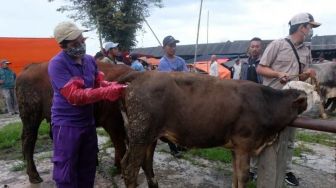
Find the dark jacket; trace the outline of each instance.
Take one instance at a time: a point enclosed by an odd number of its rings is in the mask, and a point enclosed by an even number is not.
[[[248,80],[253,81],[257,83],[262,83],[262,76],[256,73],[256,69],[259,64],[260,60],[260,58],[256,59],[256,60],[249,57],[248,59],[244,60],[242,60],[241,71],[240,79],[243,80]],[[256,80],[250,78],[254,75],[250,75],[252,72],[250,71],[252,71],[254,72],[252,73],[256,75]]]

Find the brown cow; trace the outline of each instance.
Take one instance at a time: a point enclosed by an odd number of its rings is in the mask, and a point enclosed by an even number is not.
[[[233,152],[233,187],[244,188],[248,179],[249,157],[260,152],[267,144],[275,139],[277,134],[292,122],[298,114],[305,110],[307,105],[306,96],[304,92],[292,89],[286,90],[277,90],[248,81],[221,80],[207,76],[188,73],[169,73],[148,72],[144,73],[137,73],[128,75],[120,80],[121,83],[130,82],[125,94],[124,100],[125,112],[129,121],[125,125],[128,138],[128,149],[122,161],[122,173],[127,187],[136,187],[136,179],[141,165],[146,176],[149,187],[159,187],[153,171],[153,156],[158,137],[163,137],[173,142],[188,148],[206,148],[220,146],[231,148]]]
[[[18,77],[16,83],[16,92],[20,115],[23,125],[23,129],[21,137],[22,141],[22,152],[27,165],[27,173],[29,177],[29,181],[32,183],[39,183],[43,181],[36,169],[33,157],[35,145],[37,139],[38,129],[42,120],[45,119],[50,123],[51,111],[51,104],[53,92],[49,79],[47,68],[49,63],[42,63],[40,64],[32,64],[26,67]],[[115,164],[120,170],[120,162],[126,150],[124,141],[125,137],[125,133],[123,125],[123,121],[117,101],[114,103],[106,101],[95,104],[95,117],[97,126],[102,126],[108,133],[111,138],[115,148]],[[114,65],[98,63],[98,70],[105,72],[105,79],[111,81],[123,74],[132,71],[132,69],[125,65]]]

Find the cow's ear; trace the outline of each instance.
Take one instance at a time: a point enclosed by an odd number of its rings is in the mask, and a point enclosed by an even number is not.
[[[307,106],[307,97],[303,95],[300,95],[300,96],[296,98],[293,102],[293,107],[298,109],[299,114],[306,110]]]

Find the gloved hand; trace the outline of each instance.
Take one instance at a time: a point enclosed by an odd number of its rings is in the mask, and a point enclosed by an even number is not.
[[[63,96],[67,99],[70,104],[77,105],[81,105],[90,104],[101,100],[105,100],[114,101],[118,99],[127,86],[127,85],[122,84],[118,84],[115,82],[111,83],[109,86],[96,88],[95,89],[91,88],[88,88],[84,89],[84,80],[78,77],[75,77],[66,84],[60,91]]]
[[[95,82],[95,88],[102,87],[110,86],[112,84],[117,82],[111,82],[104,80],[105,74],[103,72],[99,71],[96,77]]]

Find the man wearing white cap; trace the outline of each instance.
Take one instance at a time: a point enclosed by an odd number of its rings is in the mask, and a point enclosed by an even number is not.
[[[124,64],[117,61],[117,58],[116,58],[119,54],[119,43],[110,42],[106,42],[104,48],[106,55],[107,56],[103,58],[102,62],[106,63],[115,64]]]
[[[294,16],[289,22],[289,34],[286,38],[273,41],[269,44],[264,53],[257,68],[257,73],[263,76],[263,85],[269,86],[276,89],[282,89],[285,83],[291,80],[299,80],[304,81],[310,77],[314,77],[316,73],[313,69],[308,68],[312,61],[311,52],[309,48],[305,45],[304,41],[312,37],[313,33],[313,28],[319,27],[322,24],[315,22],[312,15],[308,13],[301,13]],[[286,134],[288,138],[287,161],[287,169],[285,179],[287,183],[294,186],[298,186],[299,182],[291,171],[291,161],[293,152],[295,133],[295,128],[288,127],[280,134]],[[272,146],[277,151],[276,147],[277,143]]]
[[[48,72],[53,90],[53,98],[51,112],[51,120],[53,139],[53,160],[54,165],[53,172],[53,177],[58,188],[83,187],[92,188],[94,184],[98,148],[95,122],[93,114],[93,103],[102,100],[116,101],[120,96],[126,85],[104,81],[102,73],[98,72],[96,63],[92,56],[86,55],[85,40],[82,34],[85,30],[80,30],[73,22],[62,22],[55,27],[54,34],[56,40],[60,45],[63,50],[51,59],[48,68]]]

